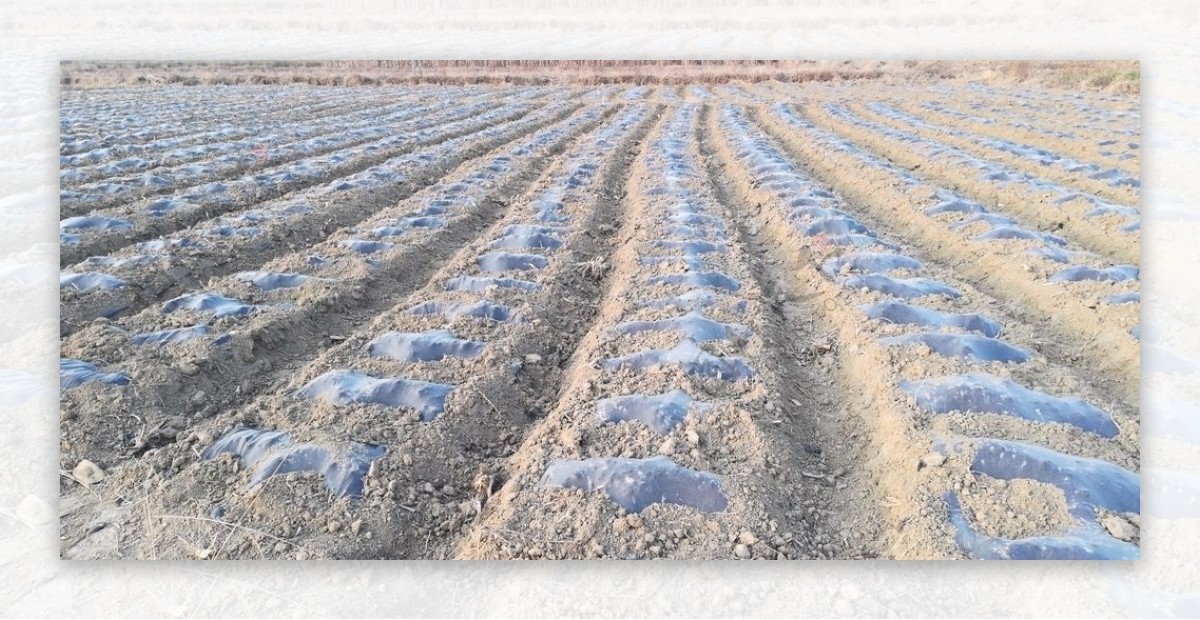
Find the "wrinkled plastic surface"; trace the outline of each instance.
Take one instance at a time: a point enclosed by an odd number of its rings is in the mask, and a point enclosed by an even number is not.
[[[999,323],[980,314],[974,313],[958,314],[946,313],[926,308],[893,301],[885,301],[859,306],[868,318],[898,324],[914,324],[931,328],[954,327],[967,331],[973,331],[992,339],[1001,332],[1001,327]]]
[[[986,413],[1012,416],[1033,422],[1048,422],[1068,424],[1106,438],[1115,437],[1120,430],[1111,417],[1105,412],[1081,399],[1073,397],[1059,397],[1029,389],[1010,380],[979,373],[915,381],[900,381],[900,388],[915,398],[919,408],[930,413],[941,414],[953,412]]]
[[[647,331],[678,331],[689,338],[698,342],[729,339],[744,340],[750,337],[750,331],[745,325],[718,322],[706,317],[698,311],[691,311],[681,317],[652,321],[631,321],[619,324],[613,328],[617,333],[626,334],[632,334]]]
[[[674,274],[652,277],[647,280],[647,284],[660,284],[678,286],[685,286],[691,288],[702,287],[720,289],[734,292],[740,289],[740,285],[736,280],[722,272],[716,271],[706,271],[704,272],[692,272],[681,274]]]
[[[209,328],[203,324],[190,327],[163,330],[133,335],[130,340],[135,345],[152,345],[161,346],[167,344],[173,344],[185,342],[192,339],[209,334]]]
[[[507,306],[484,301],[480,301],[473,304],[465,304],[446,302],[429,301],[414,306],[407,311],[411,315],[441,315],[451,319],[460,316],[482,319],[488,319],[500,322],[510,321],[515,315],[513,309]]]
[[[985,223],[992,227],[1002,226],[1011,227],[1017,227],[1019,223],[1011,217],[987,212],[980,212],[969,216],[949,226],[955,230],[969,226],[976,223]]]
[[[1071,259],[1071,253],[1059,247],[1051,245],[1044,245],[1039,247],[1027,250],[1027,254],[1047,259],[1056,262],[1064,264],[1069,263]]]
[[[111,290],[125,287],[125,281],[116,277],[102,273],[94,272],[75,273],[63,271],[60,275],[60,289],[73,289],[81,291],[102,290]]]
[[[336,497],[362,497],[363,481],[371,462],[386,454],[386,448],[353,441],[345,454],[336,454],[327,448],[311,444],[294,444],[286,432],[240,428],[219,439],[202,452],[202,459],[209,460],[226,453],[235,455],[253,471],[250,486],[255,486],[274,476],[295,472],[315,472],[321,474],[329,491]]]
[[[527,291],[536,290],[540,286],[535,282],[511,278],[504,278],[469,276],[460,276],[447,280],[445,286],[447,290],[456,291],[483,292],[490,288],[496,288],[515,289]]]
[[[564,229],[559,227],[528,225],[509,225],[504,230],[502,236],[490,243],[490,247],[497,249],[541,248],[554,249],[560,248],[563,244],[561,236]]]
[[[490,273],[501,273],[509,271],[523,271],[540,270],[548,266],[548,259],[544,256],[532,254],[516,254],[500,252],[495,252],[482,255],[478,257],[477,262],[482,271]]]
[[[194,293],[175,298],[164,303],[162,309],[164,313],[170,313],[180,309],[186,309],[198,312],[212,313],[216,318],[247,316],[257,310],[257,306],[247,304],[236,299],[229,298],[213,293]]]
[[[341,241],[341,245],[352,251],[363,254],[371,254],[390,249],[395,246],[390,243],[379,241],[372,241],[353,239]]]
[[[939,295],[957,299],[961,294],[953,288],[939,282],[925,278],[896,278],[880,274],[867,274],[850,276],[841,280],[841,284],[847,288],[858,289],[865,288],[869,290],[905,299],[917,298],[929,295]]]
[[[806,236],[856,234],[872,236],[867,228],[852,218],[842,217],[827,217],[817,219],[802,229],[802,234]]]
[[[979,533],[972,527],[963,513],[957,495],[951,492],[944,496],[949,512],[949,519],[955,531],[956,542],[971,558],[986,560],[1136,560],[1141,556],[1138,546],[1110,537],[1095,524],[1086,523],[1066,534],[1054,536],[1040,536],[1017,539],[989,536]]]
[[[900,269],[918,271],[923,268],[923,264],[919,261],[910,257],[896,254],[868,252],[854,252],[849,254],[828,258],[822,265],[822,271],[831,278],[837,277],[845,269],[858,273],[878,274]]]
[[[60,231],[79,230],[127,230],[132,228],[132,224],[125,220],[100,216],[77,216],[66,218],[60,222]]]
[[[899,249],[897,245],[869,235],[859,234],[843,234],[826,236],[818,235],[817,238],[822,239],[830,245],[845,246],[860,248],[879,247],[895,251]]]
[[[1103,301],[1108,304],[1115,305],[1130,303],[1140,303],[1140,292],[1131,292],[1127,293],[1124,293],[1109,295],[1103,298]]]
[[[638,394],[608,398],[598,401],[596,405],[596,418],[600,424],[634,421],[640,422],[661,435],[667,435],[692,411],[702,414],[710,409],[713,405],[692,399],[684,390],[678,389],[663,394],[650,396]]]
[[[658,366],[676,366],[683,370],[686,374],[729,381],[734,381],[750,378],[754,374],[740,357],[717,357],[702,350],[695,341],[685,339],[671,349],[654,349],[607,360],[602,364],[606,370],[617,370],[626,368],[634,370],[643,370]]]
[[[310,279],[309,276],[297,273],[283,273],[256,271],[248,271],[235,274],[235,278],[241,281],[251,283],[264,292],[287,288],[292,288],[300,286]]]
[[[985,536],[974,531],[962,511],[957,498],[952,492],[945,495],[950,520],[955,529],[957,543],[973,557],[983,559],[1138,559],[1139,547],[1109,536],[1099,524],[1097,509],[1104,509],[1112,512],[1140,514],[1140,481],[1138,475],[1106,461],[1067,455],[1036,445],[997,439],[983,439],[958,443],[955,447],[973,446],[975,450],[970,468],[973,473],[1003,480],[1029,479],[1058,487],[1064,494],[1068,510],[1077,520],[1077,526],[1061,535],[1013,539]]]
[[[60,388],[65,389],[77,387],[86,382],[93,381],[119,386],[129,385],[130,381],[128,375],[120,372],[106,373],[99,370],[95,365],[78,360],[62,358],[60,362]]]
[[[1068,455],[1035,445],[998,439],[983,439],[974,442],[976,449],[970,471],[1001,480],[1031,479],[1058,487],[1064,494],[1071,514],[1085,520],[1094,520],[1096,507],[1119,513],[1140,513],[1140,481],[1138,475],[1106,461]]]
[[[1067,268],[1054,274],[1048,280],[1052,282],[1075,282],[1087,280],[1104,282],[1109,281],[1116,282],[1130,280],[1137,280],[1139,276],[1139,269],[1131,265],[1120,265],[1101,269],[1084,266],[1076,266]]]
[[[550,463],[540,482],[541,486],[553,486],[582,489],[586,492],[601,490],[614,502],[629,512],[638,513],[654,503],[669,503],[689,506],[703,512],[722,512],[727,508],[728,501],[715,475],[683,468],[667,457],[660,456],[647,459],[599,458],[584,460],[557,460]]]
[[[718,253],[723,254],[728,252],[728,249],[724,243],[719,243],[698,239],[691,239],[682,241],[678,240],[669,240],[661,239],[653,242],[652,245],[659,248],[680,250],[686,255],[696,255],[708,253]]]
[[[1016,227],[1010,226],[998,226],[989,231],[980,234],[974,237],[977,240],[985,241],[990,240],[1033,240],[1063,246],[1067,245],[1065,239],[1046,233],[1031,231]]]
[[[399,378],[378,378],[344,369],[327,372],[313,380],[295,393],[298,398],[313,400],[322,400],[337,405],[345,405],[357,403],[380,404],[391,407],[415,410],[425,422],[431,421],[444,410],[446,397],[454,390],[456,386]]]
[[[384,357],[404,362],[438,361],[447,357],[474,358],[481,354],[485,347],[485,343],[455,338],[448,330],[432,330],[421,333],[411,333],[389,332],[370,341],[367,346],[368,354],[373,357]]]
[[[966,213],[971,214],[984,212],[985,210],[982,206],[977,203],[960,199],[952,199],[940,203],[934,206],[925,209],[924,214],[931,216],[946,213]]]
[[[948,357],[960,357],[980,361],[993,361],[1022,363],[1030,359],[1030,353],[999,340],[971,334],[958,334],[934,332],[923,332],[879,339],[882,344],[890,346],[905,346],[924,345],[937,354]]]

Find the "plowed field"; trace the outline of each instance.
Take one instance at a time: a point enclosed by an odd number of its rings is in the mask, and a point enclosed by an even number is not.
[[[61,107],[61,555],[79,559],[1133,559],[1139,557],[1140,114],[1136,97],[982,87],[769,83],[672,87],[150,87],[64,92]]]

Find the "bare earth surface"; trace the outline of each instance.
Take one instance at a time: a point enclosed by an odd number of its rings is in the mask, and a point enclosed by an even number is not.
[[[1136,96],[947,83],[918,86],[865,81],[765,83],[663,86],[150,87],[63,92],[61,114],[61,554],[70,559],[1133,559],[1139,557],[1140,111]],[[1188,363],[1161,352],[1155,366]]]

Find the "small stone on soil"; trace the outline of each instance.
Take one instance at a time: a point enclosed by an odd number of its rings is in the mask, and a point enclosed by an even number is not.
[[[106,478],[106,472],[97,465],[89,460],[84,459],[80,461],[75,467],[73,471],[74,478],[86,486],[90,486],[103,480]]]

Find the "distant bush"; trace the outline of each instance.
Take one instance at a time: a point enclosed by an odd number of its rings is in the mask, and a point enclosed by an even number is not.
[[[1099,89],[1103,89],[1107,87],[1111,84],[1118,78],[1119,74],[1114,71],[1110,71],[1092,76],[1086,83],[1090,86]]]

